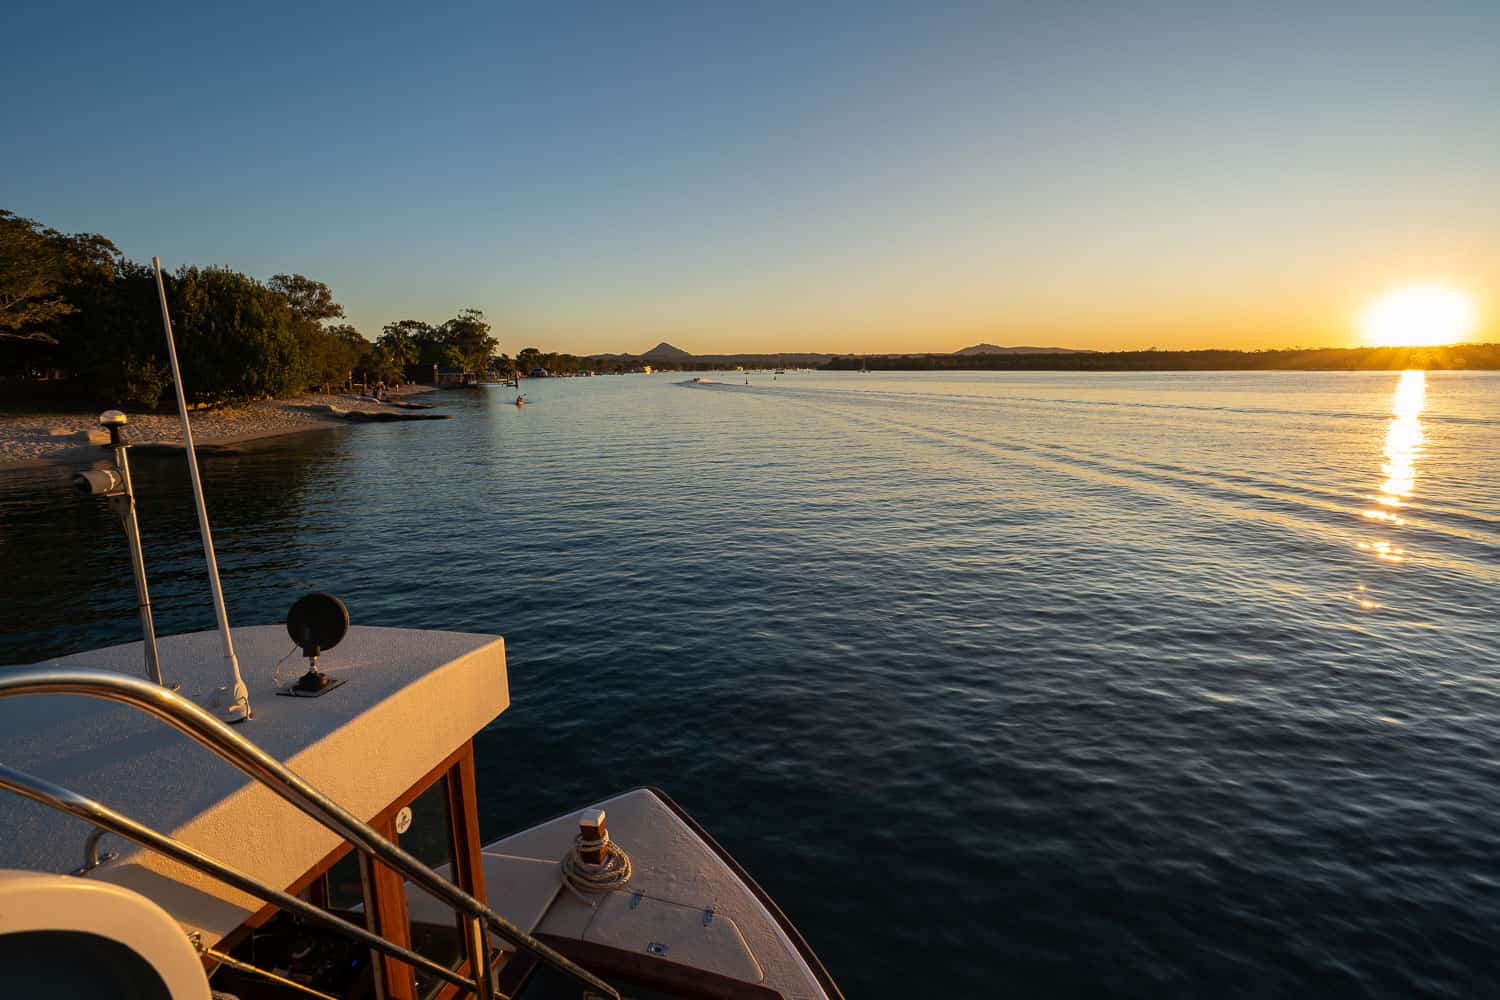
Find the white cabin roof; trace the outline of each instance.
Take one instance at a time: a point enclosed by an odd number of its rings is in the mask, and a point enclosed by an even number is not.
[[[293,648],[284,625],[235,628],[232,637],[255,717],[235,729],[361,818],[372,819],[507,708],[509,701],[503,638],[487,635],[358,626],[318,660],[321,671],[348,682],[317,699],[276,696],[272,668]],[[289,885],[339,846],[340,838],[187,738],[138,710],[80,696],[40,695],[0,699],[0,761],[92,798],[280,889]],[[263,904],[205,877],[107,834],[101,846],[121,853],[90,875],[144,892],[210,945],[234,929]],[[0,867],[67,873],[81,864],[90,825],[46,806],[0,791]],[[159,638],[162,673],[168,683],[181,682],[180,694],[202,705],[222,682],[222,651],[216,631]],[[86,667],[144,676],[143,643],[137,642],[55,658],[34,666]],[[307,665],[297,651],[280,666],[283,685],[297,678]]]

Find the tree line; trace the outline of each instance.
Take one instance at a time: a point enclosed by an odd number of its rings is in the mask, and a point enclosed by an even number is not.
[[[1011,370],[1054,371],[1154,371],[1500,369],[1500,344],[1460,344],[1428,347],[1388,347],[1263,350],[1258,351],[1212,350],[1095,352],[1062,354],[995,354],[973,355],[933,354],[897,356],[839,356],[822,366],[822,370],[847,371],[863,368],[873,371]]]
[[[354,380],[401,383],[407,364],[432,364],[480,372],[490,367],[497,343],[481,310],[467,308],[440,325],[407,319],[388,324],[373,344],[347,321],[328,285],[300,274],[277,274],[264,282],[224,267],[184,266],[163,276],[185,387],[194,402],[220,402],[332,389]],[[92,233],[65,234],[0,208],[0,373],[68,379],[77,394],[154,408],[171,385],[153,268],[127,259],[107,237]]]
[[[638,370],[647,363],[659,371],[700,371],[733,369],[734,365],[716,361],[699,359],[681,360],[665,360],[628,355],[574,355],[567,353],[545,352],[535,347],[527,347],[517,353],[514,364],[524,375],[540,368],[552,374],[571,374],[588,371],[613,374]],[[496,360],[501,370],[509,371],[511,366],[508,356],[500,355]]]
[[[638,370],[643,364],[649,364],[658,370],[686,371],[706,369],[694,362],[663,361],[626,355],[588,355],[578,356],[566,353],[545,352],[535,347],[526,347],[516,354],[515,365],[524,375],[541,367],[552,374],[571,374],[588,371],[603,373],[617,373]]]

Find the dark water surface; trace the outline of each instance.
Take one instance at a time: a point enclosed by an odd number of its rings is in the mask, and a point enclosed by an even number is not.
[[[478,738],[484,833],[495,836],[625,786],[659,784],[699,818],[775,895],[852,997],[1036,995],[1494,995],[1500,954],[1500,669],[1495,632],[1500,550],[1500,378],[1486,374],[1238,374],[758,375],[753,386],[677,386],[675,375],[533,382],[520,412],[503,389],[442,396],[452,421],[312,433],[203,463],[232,623],[278,622],[300,592],[325,588],[345,597],[356,622],[502,633],[507,637],[513,707]],[[0,473],[0,664],[138,638],[125,548],[110,514],[67,491],[68,469]],[[183,463],[142,457],[135,468],[146,552],[163,633],[213,627]]]

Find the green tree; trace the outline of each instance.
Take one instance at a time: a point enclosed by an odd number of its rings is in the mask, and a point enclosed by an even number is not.
[[[420,351],[416,338],[406,325],[415,321],[404,321],[397,323],[388,324],[375,344],[384,351],[392,363],[398,364],[403,368],[408,365],[417,363]]]
[[[389,384],[400,384],[404,379],[405,362],[400,361],[387,346],[377,343],[368,348],[356,363],[355,370],[361,373],[363,380],[369,382],[383,381]]]
[[[424,322],[415,320],[401,320],[386,325],[382,337],[404,338],[415,350],[415,363],[445,367],[457,367],[463,363],[462,355],[445,340],[440,329]],[[391,345],[394,341],[387,341],[387,346]]]
[[[64,234],[0,208],[0,330],[12,330],[24,333],[39,332],[77,309],[65,293],[70,284],[92,280],[101,276],[112,278],[118,252],[110,241],[96,234]]]
[[[276,274],[267,282],[267,286],[283,295],[291,307],[299,316],[316,323],[344,317],[344,308],[334,300],[332,292],[328,285],[299,274]]]
[[[81,282],[69,288],[69,296],[76,309],[57,323],[58,337],[69,368],[89,391],[118,404],[132,403],[154,408],[171,383],[153,269],[135,263],[121,262],[110,279]]]
[[[345,381],[371,345],[349,324],[326,324],[326,322],[344,317],[344,308],[334,300],[332,291],[325,283],[297,274],[276,274],[266,283],[266,287],[284,297],[297,319],[295,330],[300,346],[299,380],[308,386],[325,388]]]
[[[491,329],[481,310],[470,308],[461,311],[457,316],[445,322],[438,330],[440,340],[458,353],[465,372],[483,372],[488,368],[489,358],[498,344],[497,339],[489,335]]]
[[[184,267],[172,276],[168,292],[186,389],[195,399],[212,400],[288,395],[307,386],[306,320],[293,310],[285,295],[229,269]]]
[[[301,366],[303,382],[308,386],[324,389],[344,383],[371,345],[352,325],[343,324],[321,327],[299,317],[296,327],[302,354]]]
[[[516,360],[517,367],[523,374],[528,373],[541,365],[542,353],[537,347],[527,347],[518,352]]]

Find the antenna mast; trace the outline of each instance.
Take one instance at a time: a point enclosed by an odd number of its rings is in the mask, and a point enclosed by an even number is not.
[[[216,690],[211,706],[223,721],[236,722],[248,720],[252,715],[246,686],[242,678],[233,648],[205,504],[170,319],[159,257],[152,257],[169,357],[178,405],[200,532],[207,566],[215,614],[224,649],[225,685]]]

